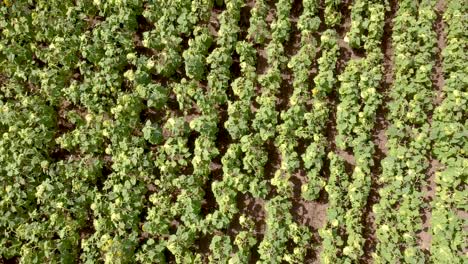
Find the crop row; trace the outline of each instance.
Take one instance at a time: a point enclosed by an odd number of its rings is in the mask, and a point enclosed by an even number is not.
[[[380,47],[383,33],[385,6],[378,2],[366,2],[356,1],[352,8],[352,14],[357,13],[352,18],[352,27],[349,33],[356,31],[361,32],[352,38],[362,40],[366,51],[366,57],[350,60],[343,72],[338,78],[340,85],[338,90],[340,102],[337,107],[337,116],[336,120],[337,134],[335,139],[337,147],[341,152],[351,149],[355,162],[352,174],[348,176],[344,169],[344,160],[334,153],[329,153],[330,163],[330,179],[325,188],[329,196],[330,207],[327,211],[327,226],[319,232],[323,239],[324,247],[321,258],[324,263],[342,262],[347,263],[359,262],[364,253],[364,244],[365,240],[363,232],[364,213],[371,185],[371,169],[373,165],[374,144],[372,140],[372,132],[376,120],[377,110],[381,102],[381,97],[378,92],[382,77],[382,70],[383,55]],[[366,36],[364,32],[369,32]]]
[[[392,40],[394,51],[394,62],[395,66],[394,83],[389,94],[391,101],[388,105],[389,112],[387,117],[390,123],[386,132],[388,152],[381,164],[383,171],[378,181],[383,187],[379,190],[380,200],[373,208],[377,228],[376,233],[378,241],[376,251],[373,256],[375,263],[401,262],[414,263],[423,263],[425,258],[420,247],[417,234],[422,230],[422,221],[421,214],[423,202],[421,188],[425,183],[425,176],[429,166],[428,156],[430,148],[429,125],[430,127],[428,114],[432,109],[433,88],[431,78],[432,70],[435,64],[434,57],[435,47],[437,38],[433,26],[436,16],[434,9],[435,1],[424,0],[417,7],[413,1],[400,1],[394,22]]]
[[[462,0],[449,1],[443,17],[446,24],[446,46],[442,52],[444,77],[445,81],[441,92],[444,98],[442,102],[434,109],[431,136],[433,143],[432,154],[440,163],[442,167],[434,168],[436,185],[435,196],[431,204],[431,209],[430,230],[432,237],[430,252],[432,262],[437,263],[443,262],[458,263],[463,263],[463,253],[465,242],[465,234],[463,228],[465,220],[458,213],[466,209],[466,204],[463,200],[465,195],[463,189],[466,184],[467,153],[466,144],[466,133],[468,112],[466,107],[468,97],[466,73],[467,63],[465,57],[467,45],[466,40],[467,35],[464,29],[467,25],[466,13],[467,9]]]

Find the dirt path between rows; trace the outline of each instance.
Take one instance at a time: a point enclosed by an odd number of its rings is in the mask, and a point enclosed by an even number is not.
[[[422,187],[423,199],[426,206],[422,210],[423,229],[419,234],[419,245],[426,255],[430,254],[430,248],[432,240],[432,236],[430,230],[432,214],[431,205],[436,193],[435,173],[440,170],[441,166],[440,162],[436,159],[430,153],[428,158],[430,163],[426,179],[426,183]],[[434,109],[443,101],[443,88],[445,83],[442,62],[443,64],[442,51],[446,45],[446,39],[445,24],[443,20],[443,15],[446,9],[446,0],[439,0],[436,5],[436,10],[437,18],[434,24],[433,28],[437,35],[437,48],[435,58],[435,65],[432,74],[432,82],[435,93],[433,102],[434,106]],[[432,127],[432,111],[429,115],[429,123]]]

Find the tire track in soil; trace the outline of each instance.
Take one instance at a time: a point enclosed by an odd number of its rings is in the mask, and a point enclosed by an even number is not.
[[[380,197],[378,192],[381,186],[379,185],[378,180],[382,172],[382,160],[387,156],[388,150],[386,146],[388,140],[386,133],[389,126],[389,122],[386,117],[388,112],[387,103],[391,100],[388,94],[394,82],[394,52],[392,43],[393,25],[393,20],[395,17],[398,6],[397,0],[389,0],[390,9],[385,12],[384,31],[382,41],[382,51],[384,55],[384,60],[383,64],[384,70],[384,74],[379,92],[382,96],[382,102],[377,110],[376,123],[372,135],[372,140],[375,146],[375,152],[373,160],[374,164],[371,168],[371,187],[365,209],[363,220],[363,236],[365,240],[364,247],[364,254],[361,260],[364,263],[372,263],[372,253],[375,251],[377,242],[376,233],[375,216],[372,210],[373,206],[379,201]]]
[[[446,45],[446,39],[445,24],[443,20],[443,15],[445,12],[447,4],[445,0],[438,0],[435,9],[437,17],[432,29],[436,32],[437,38],[437,48],[435,54],[435,64],[432,73],[431,79],[435,94],[433,102],[434,106],[433,110],[428,114],[430,127],[432,127],[433,118],[432,117],[433,111],[443,100],[443,89],[445,82],[442,63],[443,63],[442,51]],[[422,186],[421,190],[423,194],[423,200],[426,206],[421,209],[421,215],[423,222],[423,230],[418,234],[419,238],[419,244],[425,255],[430,256],[430,248],[432,237],[430,229],[432,213],[432,209],[430,204],[434,199],[436,192],[435,174],[443,165],[429,153],[429,167],[427,171],[425,184]],[[431,152],[432,150],[432,143],[431,145]]]

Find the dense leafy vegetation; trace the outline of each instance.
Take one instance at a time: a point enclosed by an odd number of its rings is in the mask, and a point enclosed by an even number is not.
[[[425,256],[418,245],[417,234],[422,231],[422,218],[420,213],[423,204],[421,188],[426,182],[425,175],[429,168],[428,151],[430,147],[430,126],[428,114],[432,109],[433,88],[431,78],[431,73],[435,63],[434,56],[436,42],[437,38],[432,26],[436,16],[434,10],[435,1],[422,1],[419,7],[414,5],[414,1],[401,1],[394,21],[393,34],[392,38],[395,52],[395,80],[390,92],[389,114],[388,116],[390,124],[386,132],[388,139],[388,154],[382,161],[382,172],[378,182],[384,186],[379,190],[380,202],[374,206],[373,210],[376,216],[378,244],[374,256],[378,263],[397,262],[420,263],[424,262]]]
[[[462,0],[381,1],[303,0],[244,0],[75,0],[2,0],[0,8],[0,263],[300,263],[466,263],[466,203],[468,112],[466,5]]]
[[[465,244],[463,226],[466,221],[459,213],[466,210],[466,205],[463,201],[464,194],[463,185],[466,181],[467,155],[466,135],[467,131],[467,89],[468,85],[466,75],[467,62],[464,58],[464,51],[467,47],[466,38],[466,32],[461,29],[466,28],[467,23],[462,14],[467,12],[467,8],[462,1],[450,1],[443,18],[447,26],[446,48],[442,51],[443,65],[443,71],[445,82],[442,91],[444,99],[434,110],[431,137],[433,144],[432,154],[443,165],[435,170],[436,194],[432,204],[431,232],[433,237],[431,248],[431,261],[435,262],[448,261],[454,263],[462,263],[460,256]]]

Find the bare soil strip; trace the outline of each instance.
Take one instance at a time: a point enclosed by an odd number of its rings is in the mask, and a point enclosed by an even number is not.
[[[432,81],[435,93],[433,103],[434,110],[443,101],[443,92],[442,90],[445,82],[442,63],[443,63],[442,52],[446,45],[446,40],[445,25],[443,19],[443,15],[446,9],[446,0],[439,0],[436,5],[436,10],[437,18],[433,27],[437,35],[437,49],[435,57],[435,65],[432,74]],[[429,253],[432,237],[430,230],[432,212],[430,203],[431,203],[436,193],[435,173],[441,169],[442,165],[441,163],[429,154],[429,159],[430,165],[426,175],[426,182],[423,187],[422,185],[423,199],[426,206],[421,210],[421,215],[423,222],[423,230],[419,234],[419,244],[422,250],[428,255],[431,254]],[[429,115],[429,122],[432,126],[432,111]]]

